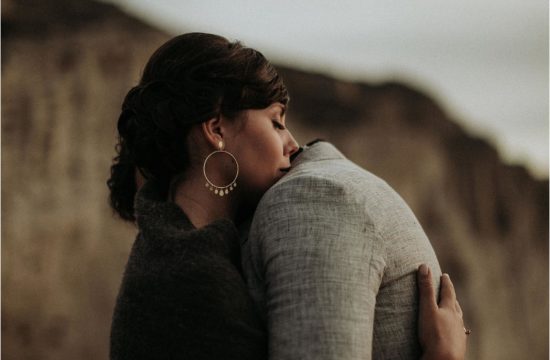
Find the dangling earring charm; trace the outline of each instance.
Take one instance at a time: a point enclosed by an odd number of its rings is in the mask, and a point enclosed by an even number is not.
[[[224,145],[222,140],[218,144],[219,150],[214,151],[208,155],[204,161],[203,166],[203,174],[206,180],[206,184],[205,185],[209,190],[215,192],[213,193],[222,197],[227,194],[234,189],[237,185],[236,181],[239,173],[239,166],[237,161],[235,157],[229,152],[224,150]],[[214,155],[220,153],[225,154],[231,157],[235,164],[236,168],[236,173],[233,179],[229,184],[221,186],[216,185],[207,177],[206,172],[206,165],[208,160]]]

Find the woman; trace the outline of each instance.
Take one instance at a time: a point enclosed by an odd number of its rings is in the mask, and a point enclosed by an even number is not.
[[[289,98],[286,88],[274,68],[259,52],[215,35],[192,33],[176,37],[163,45],[154,53],[145,68],[140,83],[127,93],[118,123],[119,143],[109,182],[111,206],[123,219],[137,223],[139,233],[131,251],[114,312],[111,334],[111,359],[266,359],[266,334],[248,294],[240,269],[238,234],[235,225],[250,216],[263,193],[289,170],[291,156],[298,151],[298,145],[285,125],[285,113]],[[453,292],[446,297],[453,305],[438,311],[424,312],[420,336],[428,359],[446,352],[462,358],[465,341],[461,319]],[[450,281],[444,280],[444,289],[452,289]]]

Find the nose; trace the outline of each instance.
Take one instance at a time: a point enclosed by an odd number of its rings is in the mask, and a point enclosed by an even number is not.
[[[289,130],[288,133],[288,137],[285,148],[285,155],[291,156],[298,151],[299,147],[299,145]]]

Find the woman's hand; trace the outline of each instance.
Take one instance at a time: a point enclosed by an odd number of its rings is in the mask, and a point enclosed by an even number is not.
[[[456,294],[452,282],[447,274],[443,274],[441,278],[440,301],[438,305],[432,282],[431,270],[425,265],[421,265],[418,270],[419,304],[419,340],[423,350],[422,360],[462,360],[465,358],[467,337],[463,322],[463,315],[462,310],[456,298]]]

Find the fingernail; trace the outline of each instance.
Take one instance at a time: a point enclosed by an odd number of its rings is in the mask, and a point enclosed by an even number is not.
[[[445,273],[444,274],[443,272],[442,277],[446,277],[449,281],[450,279],[450,278],[449,274]]]
[[[421,266],[420,264],[419,271],[420,275],[425,276],[427,276],[429,272],[429,267],[427,265],[423,264]]]

